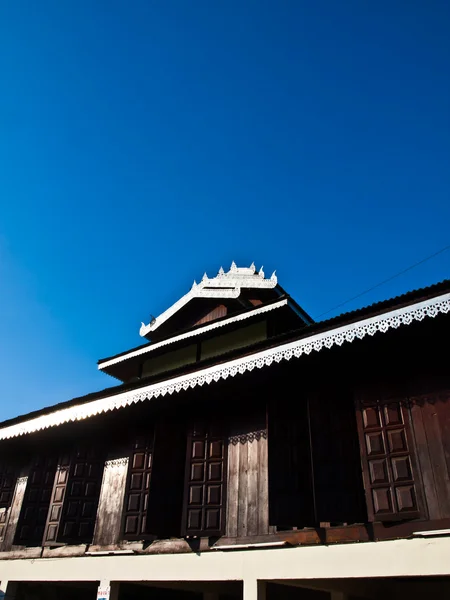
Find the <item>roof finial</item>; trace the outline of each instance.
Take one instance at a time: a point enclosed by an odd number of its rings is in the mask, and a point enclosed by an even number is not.
[[[250,268],[253,272],[254,274],[256,270],[255,264],[253,261],[250,266]]]
[[[272,275],[270,279],[272,280],[270,281],[274,281],[277,282],[276,270],[275,270]]]
[[[196,289],[197,287],[197,283],[195,279],[194,281],[191,289]]]
[[[263,267],[264,266],[262,266],[259,271],[258,274],[263,280],[265,276],[264,272]]]
[[[208,280],[208,278],[206,272],[205,272],[202,278],[202,282],[204,282]]]
[[[218,272],[219,277],[220,276],[224,275],[224,270],[222,266],[221,266]]]
[[[236,272],[237,270],[237,266],[235,262],[236,261],[232,261],[231,267],[230,268],[230,272]]]

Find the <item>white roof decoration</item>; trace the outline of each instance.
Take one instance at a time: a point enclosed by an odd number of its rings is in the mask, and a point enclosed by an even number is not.
[[[274,289],[278,283],[275,270],[270,278],[266,279],[262,266],[258,273],[253,262],[250,267],[237,267],[233,260],[229,271],[225,272],[221,266],[216,277],[208,278],[206,272],[199,284],[194,280],[191,290],[160,315],[151,321],[149,325],[142,324],[140,330],[140,335],[144,337],[150,334],[171,317],[191,300],[195,298],[239,298],[242,288],[249,289]]]
[[[187,389],[210,384],[254,370],[296,358],[346,343],[379,333],[385,333],[389,330],[408,325],[415,321],[421,321],[425,318],[433,318],[440,314],[450,313],[450,292],[429,299],[315,334],[229,361],[136,389],[61,409],[30,419],[0,429],[0,439],[11,438],[71,422],[80,421],[92,416],[161,396],[171,395]]]

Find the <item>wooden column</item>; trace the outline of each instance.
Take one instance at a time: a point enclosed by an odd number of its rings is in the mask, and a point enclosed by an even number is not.
[[[8,510],[8,514],[6,518],[5,528],[5,532],[3,540],[0,544],[0,551],[9,551],[14,542],[14,539],[24,497],[25,491],[27,485],[28,477],[23,470],[17,480],[11,505]]]
[[[122,515],[129,458],[125,457],[106,460],[101,488],[95,528],[93,539],[93,546],[103,546],[114,545],[119,542],[121,534],[121,529]]]
[[[5,580],[0,582],[0,600],[15,600],[17,594],[18,588],[18,582],[10,582]]]
[[[248,578],[244,578],[243,585],[243,600],[266,600],[266,581],[259,581],[256,579]]]

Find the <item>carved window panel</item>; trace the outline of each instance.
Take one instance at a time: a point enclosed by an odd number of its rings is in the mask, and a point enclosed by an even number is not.
[[[15,543],[19,545],[34,546],[40,546],[42,542],[51,499],[57,465],[57,456],[54,457],[38,456],[33,459],[30,470],[19,520],[15,537]]]
[[[6,462],[0,462],[0,508],[8,509],[11,505],[12,499],[14,492],[17,474],[16,467],[12,465],[5,461]]]
[[[16,468],[7,462],[0,461],[0,542],[4,538],[6,530],[8,518],[8,512],[11,505],[17,478],[17,472]]]
[[[399,520],[423,517],[423,509],[420,483],[414,474],[414,451],[408,435],[408,409],[399,401],[384,403],[380,401],[367,404],[360,402],[357,413],[367,505],[370,520],[377,521]]]
[[[97,448],[93,447],[78,449],[70,455],[61,456],[55,475],[50,505],[44,537],[44,544],[51,545],[62,543],[91,543],[95,523],[104,465],[104,456]]]
[[[134,442],[129,463],[127,486],[125,496],[123,523],[123,534],[125,539],[134,540],[148,537],[146,530],[146,522],[148,506],[148,500],[152,470],[153,450],[153,435],[147,436],[140,436]]]
[[[220,427],[202,422],[196,422],[192,427],[189,433],[187,443],[186,472],[186,481],[182,531],[183,535],[193,535],[214,536],[223,534],[224,528],[226,460],[226,444]]]

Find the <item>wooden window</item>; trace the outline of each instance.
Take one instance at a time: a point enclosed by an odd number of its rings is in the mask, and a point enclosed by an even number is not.
[[[181,533],[181,522],[184,488],[184,475],[186,460],[186,427],[184,414],[175,411],[169,416],[164,417],[156,423],[155,428],[150,489],[146,519],[146,525],[147,533],[160,538],[179,537]]]
[[[194,535],[215,536],[224,534],[225,508],[226,456],[226,446],[223,434],[218,426],[208,423],[196,422],[189,433],[187,443],[186,478],[182,531],[183,535]]]
[[[123,530],[124,538],[129,540],[144,539],[147,535],[146,525],[148,506],[148,501],[151,477],[153,452],[153,436],[142,436],[137,438],[133,446],[130,458],[125,499],[123,519]]]
[[[270,404],[269,411],[269,434],[268,438],[269,458],[269,523],[281,529],[299,528],[314,525],[316,521],[314,512],[310,441],[307,403],[302,399],[297,399],[296,403],[287,404],[285,400],[279,401],[274,399]]]
[[[15,486],[16,480],[16,468],[7,462],[0,462],[0,508],[9,508],[11,504]]]
[[[366,517],[358,440],[352,394],[324,388],[317,392],[298,396],[293,403],[290,398],[274,398],[269,405],[269,512],[270,524],[285,529],[319,526],[322,522],[334,524],[364,522]]]
[[[382,521],[411,519],[423,516],[422,492],[416,474],[415,457],[412,451],[408,423],[408,410],[400,401],[384,403],[378,401],[365,404],[360,402],[357,413],[358,426],[363,465],[363,471],[369,520],[374,521]]]
[[[17,473],[16,468],[7,462],[0,461],[0,541],[4,538],[7,522],[8,509],[10,508],[14,492],[16,481],[16,475]]]
[[[55,477],[51,501],[44,538],[44,544],[49,545],[60,543],[91,543],[94,528],[104,465],[104,457],[97,448],[78,448],[71,456],[61,456]]]
[[[15,543],[21,545],[34,546],[41,546],[50,503],[57,465],[57,457],[46,457],[38,456],[33,461],[30,470],[15,538]]]

